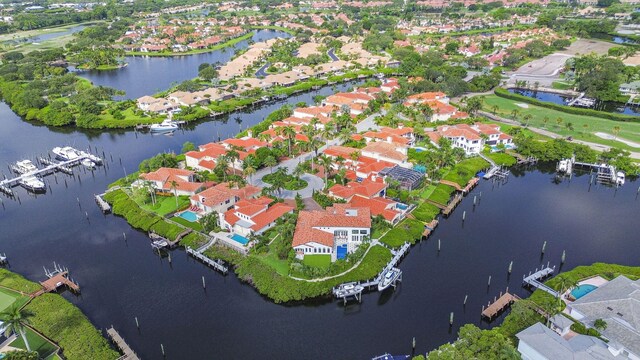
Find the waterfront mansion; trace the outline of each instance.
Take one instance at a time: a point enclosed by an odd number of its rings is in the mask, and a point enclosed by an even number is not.
[[[331,255],[331,262],[345,258],[348,254],[353,252],[370,236],[371,220],[371,213],[369,208],[359,208],[346,204],[335,204],[331,207],[327,207],[325,210],[300,211],[292,243],[297,259],[302,259],[306,256],[323,255]]]

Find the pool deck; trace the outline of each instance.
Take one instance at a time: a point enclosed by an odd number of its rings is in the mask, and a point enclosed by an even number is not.
[[[609,281],[605,279],[600,276],[595,276],[580,281],[579,280],[578,285],[592,285],[598,287],[600,287],[609,282]]]

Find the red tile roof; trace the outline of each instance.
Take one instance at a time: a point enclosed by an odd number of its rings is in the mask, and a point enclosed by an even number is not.
[[[370,228],[371,224],[370,211],[368,208],[356,208],[346,204],[334,204],[334,206],[326,208],[324,211],[300,211],[292,243],[293,248],[294,247],[311,242],[319,243],[333,248],[334,242],[333,233],[315,229],[320,227],[331,228],[335,227],[360,228]]]

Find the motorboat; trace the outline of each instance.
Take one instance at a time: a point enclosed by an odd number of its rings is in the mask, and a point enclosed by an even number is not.
[[[82,165],[89,169],[93,169],[96,167],[96,163],[91,160],[88,158],[84,158],[81,162]]]
[[[617,172],[616,177],[616,185],[621,186],[625,184],[625,173],[623,172]]]
[[[168,120],[164,120],[162,123],[158,124],[154,124],[150,126],[150,131],[152,132],[161,133],[172,132],[178,129],[178,125],[173,122],[174,121]]]
[[[80,157],[80,155],[77,150],[69,146],[64,146],[66,147],[55,147],[51,150],[56,156],[56,158],[63,161],[67,161],[76,159]]]
[[[378,284],[378,291],[382,291],[389,287],[390,286],[395,283],[395,282],[399,277],[401,273],[401,270],[397,268],[392,268],[385,270],[385,271],[381,276],[380,280]]]
[[[46,190],[46,186],[43,180],[40,178],[34,175],[29,175],[31,176],[23,176],[19,183],[22,187],[30,191],[35,192],[45,192]]]
[[[15,163],[11,168],[13,171],[19,174],[24,174],[36,171],[37,167],[29,160],[23,160]]]

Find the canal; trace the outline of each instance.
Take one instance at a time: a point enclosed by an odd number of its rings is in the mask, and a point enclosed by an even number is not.
[[[82,71],[78,74],[97,85],[107,86],[126,91],[125,99],[135,99],[145,95],[151,95],[165,90],[183,81],[198,77],[198,66],[203,63],[217,63],[224,64],[232,58],[237,50],[244,49],[249,46],[249,40],[244,40],[231,47],[200,54],[185,56],[159,57],[139,56],[127,56],[124,61],[129,65],[121,69],[105,71]],[[281,31],[267,30],[257,30],[251,39],[254,43],[276,38],[291,38],[290,34]]]
[[[550,92],[520,89],[509,89],[509,92],[537,99],[543,101],[555,103],[555,104],[566,105],[568,101],[573,97]],[[640,106],[632,106],[622,103],[597,101],[594,109],[600,111],[625,114],[630,115],[640,116]]]

